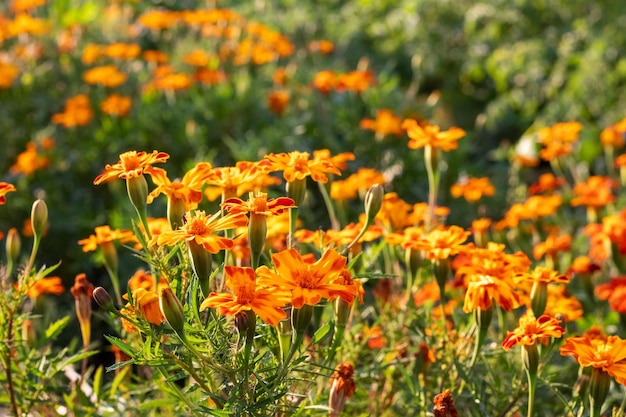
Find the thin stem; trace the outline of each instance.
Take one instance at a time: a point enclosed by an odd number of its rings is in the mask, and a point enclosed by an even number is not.
[[[428,181],[429,186],[428,201],[428,206],[425,219],[424,220],[426,232],[430,231],[434,225],[434,213],[437,202],[438,191],[440,175],[438,167],[439,150],[430,146],[426,146],[425,151],[425,159]]]
[[[111,267],[107,262],[104,262],[105,268],[111,280],[111,281],[115,295],[117,304],[119,305],[123,305],[123,304],[119,282],[119,278],[117,274]]]
[[[341,228],[332,199],[331,199],[327,188],[325,184],[321,182],[317,182],[318,186],[320,190],[322,196],[328,212],[332,228],[335,230],[340,230]]]
[[[13,334],[13,314],[10,314],[8,319],[7,326],[8,327],[7,334],[7,347],[6,354],[4,358],[6,372],[8,393],[10,398],[11,408],[14,416],[18,417],[21,415],[17,403],[14,390],[12,374],[12,369],[11,350]]]
[[[288,243],[288,248],[292,248],[294,246],[295,242],[294,234],[296,229],[296,226],[299,210],[298,208],[290,208],[289,211],[289,231],[288,240],[287,245]]]
[[[23,278],[28,278],[29,275],[31,270],[34,265],[35,260],[39,247],[41,240],[41,236],[36,234],[33,241],[33,246],[27,265],[23,274]]]
[[[532,417],[533,413],[536,382],[537,377],[536,373],[532,374],[531,372],[527,371],[528,383],[528,408],[527,417]]]

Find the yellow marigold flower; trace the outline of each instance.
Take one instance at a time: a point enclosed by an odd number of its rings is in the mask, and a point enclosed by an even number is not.
[[[60,277],[44,277],[36,280],[32,280],[26,284],[27,292],[27,297],[35,298],[43,294],[48,294],[59,295],[64,292],[64,288]]]
[[[290,98],[289,92],[284,90],[276,90],[268,93],[267,100],[267,104],[270,109],[278,116],[282,116],[289,102]]]
[[[102,244],[113,242],[118,240],[123,243],[132,240],[134,236],[132,231],[128,230],[123,231],[118,229],[112,229],[107,225],[102,226],[95,227],[95,234],[90,235],[89,237],[78,241],[78,244],[82,245],[83,252],[95,251]]]
[[[410,139],[408,146],[411,149],[418,149],[427,146],[445,151],[453,150],[458,148],[458,140],[465,136],[465,131],[457,127],[453,127],[446,131],[440,131],[440,127],[435,125],[430,125],[420,126],[416,120],[412,119],[405,119],[402,124],[402,128],[406,130],[406,132]]]
[[[107,164],[103,173],[98,176],[94,180],[94,185],[98,185],[104,182],[119,178],[127,179],[142,176],[147,167],[157,163],[163,163],[169,158],[168,154],[154,150],[152,153],[130,151],[120,154],[120,160],[114,165]]]
[[[280,320],[286,318],[286,314],[282,307],[290,301],[290,297],[288,293],[281,294],[258,286],[255,273],[252,268],[230,266],[226,265],[224,269],[226,285],[233,293],[222,293],[218,294],[213,292],[204,300],[200,306],[200,311],[210,308],[217,308],[220,314],[236,316],[243,312],[252,310],[264,321],[272,326],[276,326]]]
[[[565,331],[559,324],[559,321],[546,315],[536,318],[532,315],[528,314],[519,318],[519,325],[513,332],[507,332],[507,335],[502,343],[502,347],[507,351],[516,344],[525,345],[533,345],[540,339],[553,337],[560,338]]]
[[[201,191],[206,173],[212,169],[210,163],[198,163],[196,166],[187,172],[180,181],[171,181],[167,176],[167,171],[160,168],[149,166],[145,168],[145,172],[151,176],[152,180],[157,187],[151,191],[147,198],[147,203],[151,204],[154,199],[161,194],[165,194],[170,199],[174,199],[183,201],[187,211],[196,209],[199,203],[202,199],[202,193]]]
[[[495,193],[495,188],[487,177],[480,178],[462,178],[456,183],[451,186],[451,195],[456,198],[462,197],[469,202],[474,202],[479,200],[484,196],[493,196]]]
[[[338,175],[342,175],[340,171],[329,159],[310,159],[310,154],[306,152],[293,151],[288,153],[272,154],[266,155],[264,158],[270,162],[269,170],[274,171],[283,171],[283,176],[287,182],[292,182],[296,180],[302,180],[309,176],[315,181],[324,183],[328,182],[328,178],[326,174],[330,173]]]
[[[128,60],[136,58],[141,52],[141,47],[137,44],[130,44],[117,42],[112,44],[104,46],[103,50],[103,54],[110,58]]]
[[[458,226],[440,227],[432,230],[411,245],[411,249],[424,250],[428,259],[445,259],[457,254],[463,249],[464,243],[471,233]]]
[[[298,309],[305,305],[316,305],[322,298],[329,299],[340,297],[345,300],[352,299],[358,294],[354,286],[347,286],[334,283],[341,275],[346,265],[346,258],[340,255],[334,250],[327,250],[320,259],[313,263],[309,263],[294,249],[292,248],[272,255],[275,272],[263,265],[256,270],[260,284],[291,292],[291,301],[294,308]]]
[[[247,225],[248,219],[244,213],[229,214],[222,217],[220,212],[208,217],[204,211],[190,211],[185,214],[185,220],[183,226],[177,230],[169,231],[165,231],[151,240],[151,245],[155,243],[160,246],[166,245],[170,246],[185,241],[192,241],[201,246],[207,251],[214,254],[223,249],[230,249],[234,246],[232,240],[215,234],[218,231],[232,229]]]
[[[591,366],[602,370],[614,378],[618,384],[626,385],[626,368],[624,365],[626,361],[626,341],[617,336],[608,336],[604,342],[602,339],[592,339],[587,336],[568,337],[560,349],[561,356],[573,356],[581,366],[586,367]]]
[[[12,84],[14,80],[18,76],[19,72],[17,67],[8,63],[0,62],[0,88],[9,88]]]
[[[49,158],[39,155],[37,151],[37,145],[31,141],[27,143],[27,149],[18,155],[16,163],[11,166],[9,171],[13,174],[17,174],[21,173],[27,175],[29,175],[39,169],[47,167],[49,164]]]
[[[85,94],[81,94],[74,97],[67,99],[64,112],[60,113],[54,114],[51,121],[56,124],[60,124],[68,128],[71,127],[87,125],[93,116],[93,113],[90,107],[89,99]]]
[[[83,74],[83,80],[89,84],[99,84],[108,87],[116,87],[126,82],[127,78],[125,74],[118,70],[118,68],[112,65],[108,65],[106,66],[101,66],[90,69]]]
[[[600,208],[605,206],[610,203],[614,202],[616,198],[613,194],[612,190],[617,186],[614,180],[608,177],[596,176],[590,176],[587,181],[579,182],[573,189],[575,196],[570,203],[573,206],[584,206],[596,208]]]
[[[393,114],[393,112],[389,109],[379,109],[376,114],[376,118],[374,119],[365,118],[360,121],[360,128],[373,131],[377,134],[377,138],[387,135],[400,135],[403,133],[402,124],[402,118]]]

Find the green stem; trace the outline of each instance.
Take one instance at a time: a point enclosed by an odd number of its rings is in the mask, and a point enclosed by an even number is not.
[[[119,278],[116,271],[113,270],[110,265],[106,262],[104,262],[105,268],[111,280],[111,281],[115,295],[117,304],[120,306],[124,305],[123,304],[119,282]]]
[[[320,190],[322,196],[328,212],[332,228],[335,230],[340,230],[341,228],[340,223],[337,216],[333,202],[330,196],[325,184],[321,182],[318,182],[318,186]]]
[[[41,236],[39,235],[35,235],[34,238],[33,242],[33,246],[27,265],[23,274],[23,278],[28,278],[29,275],[31,270],[34,265],[35,260],[40,244],[41,240]]]
[[[18,417],[21,415],[18,407],[17,402],[15,395],[15,390],[13,385],[12,370],[11,349],[13,333],[13,315],[12,312],[9,316],[7,324],[7,347],[6,354],[4,358],[7,382],[7,387],[11,405],[12,413],[13,411],[14,416]]]
[[[250,359],[256,333],[256,313],[250,309],[247,313],[247,324],[246,337],[244,351],[243,374],[243,389],[242,391],[246,397],[249,397],[249,387],[250,365]],[[254,400],[250,398],[251,403]]]
[[[531,374],[531,372],[527,371],[528,383],[528,408],[527,417],[532,417],[533,413],[536,384],[537,374]]]
[[[434,225],[434,213],[437,202],[437,197],[440,177],[440,173],[438,168],[439,162],[439,150],[430,146],[426,146],[425,151],[425,160],[429,187],[428,200],[428,206],[426,216],[424,220],[426,232],[430,231]]]
[[[296,230],[296,226],[298,215],[299,209],[297,208],[290,208],[289,211],[289,231],[288,240],[287,245],[288,243],[288,248],[292,248],[294,246],[295,242],[294,234]]]

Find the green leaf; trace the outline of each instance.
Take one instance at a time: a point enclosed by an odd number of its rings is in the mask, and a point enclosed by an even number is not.
[[[328,336],[331,329],[331,325],[330,323],[326,323],[316,331],[314,335],[312,340],[311,345],[314,345],[318,343],[324,339]]]
[[[58,336],[63,330],[69,322],[69,316],[60,319],[50,324],[44,333],[43,337],[40,339],[36,345],[37,348],[39,348]]]
[[[137,351],[129,345],[118,338],[113,336],[105,335],[103,336],[112,344],[131,357],[135,357],[137,355]]]
[[[99,366],[96,370],[93,380],[93,386],[95,397],[99,402],[101,399],[102,379],[104,370],[104,366]]]
[[[98,353],[98,351],[89,351],[85,352],[82,352],[75,355],[71,356],[58,364],[57,368],[61,370],[70,365],[78,362],[85,358],[87,358],[94,355]]]
[[[115,394],[116,394],[120,385],[124,380],[126,376],[132,369],[131,367],[127,367],[127,368],[122,369],[115,377],[112,382],[111,385],[109,392],[109,397],[111,398],[115,398]],[[128,363],[129,362],[124,362],[124,364]]]

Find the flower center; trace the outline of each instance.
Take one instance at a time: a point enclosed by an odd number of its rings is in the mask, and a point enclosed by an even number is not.
[[[209,228],[206,225],[202,219],[194,218],[193,220],[189,222],[186,226],[187,232],[192,235],[200,236],[205,234],[209,232]]]

